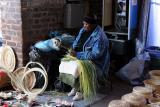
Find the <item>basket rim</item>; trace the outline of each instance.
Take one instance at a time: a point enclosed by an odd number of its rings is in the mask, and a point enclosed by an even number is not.
[[[35,73],[33,72],[32,73],[28,74],[26,78],[32,78],[29,80],[29,82],[27,82],[30,85],[28,87],[30,91],[35,86],[35,83],[36,83],[36,76],[35,76]],[[13,73],[14,73],[15,75],[17,75],[17,76],[22,76],[23,75],[23,72],[27,72],[23,70],[25,69],[25,67],[20,67],[16,69]],[[21,91],[22,90],[15,86],[15,83],[11,80],[11,83],[13,87],[15,90],[20,90]],[[26,79],[24,79],[24,83],[25,83]],[[28,69],[29,69],[29,68]],[[29,77],[30,76],[30,77]],[[27,81],[28,81],[28,80]]]

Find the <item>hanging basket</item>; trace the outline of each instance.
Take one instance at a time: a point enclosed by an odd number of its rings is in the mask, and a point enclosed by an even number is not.
[[[140,95],[147,99],[154,97],[153,96],[153,92],[152,94],[153,90],[150,88],[149,88],[141,86],[135,86],[137,87],[133,87],[133,93],[137,93],[135,94]]]

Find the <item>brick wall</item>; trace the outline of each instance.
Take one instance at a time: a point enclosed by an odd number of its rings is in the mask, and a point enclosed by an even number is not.
[[[23,61],[22,56],[23,56],[22,49],[22,24],[21,13],[21,9],[20,0],[2,0],[0,1],[1,15],[1,26],[3,27],[1,27],[3,38],[3,44],[6,44],[10,46],[15,50],[16,56],[18,56],[17,59],[17,65],[20,66],[21,66]]]
[[[22,13],[23,31],[23,38],[24,47],[23,45],[24,54],[25,54],[23,59],[26,60],[23,62],[27,63],[29,56],[28,58],[29,47],[37,41],[45,39],[48,35],[50,31],[58,30],[59,29],[63,29],[63,10],[64,0],[23,0],[22,3]]]
[[[95,13],[97,15],[98,19],[98,22],[100,26],[102,23],[102,10],[103,4],[103,0],[89,0],[90,7],[89,8],[91,13]]]
[[[3,44],[6,44],[11,46],[15,51],[17,58],[17,66],[22,66],[28,62],[29,60],[28,51],[29,53],[29,47],[37,41],[44,39],[49,33],[49,31],[54,30],[63,29],[63,10],[64,0],[1,0],[0,3],[2,26],[1,31],[2,29],[3,40]]]

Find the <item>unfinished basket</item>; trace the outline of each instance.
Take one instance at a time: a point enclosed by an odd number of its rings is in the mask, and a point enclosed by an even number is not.
[[[123,100],[111,100],[113,101],[109,102],[108,107],[131,107],[130,103],[127,102]]]

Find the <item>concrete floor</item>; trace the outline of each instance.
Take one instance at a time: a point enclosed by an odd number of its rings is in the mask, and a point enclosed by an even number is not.
[[[89,102],[82,100],[78,101],[74,101],[74,104],[75,104],[74,107],[108,107],[108,103],[112,100],[119,99],[121,99],[121,95],[122,96],[125,94],[132,92],[132,89],[133,87],[116,78],[114,77],[112,80],[113,89],[111,91],[109,87],[103,88],[101,91],[100,89],[101,93],[98,93],[96,98],[94,102],[91,105]],[[73,97],[69,97],[66,95],[61,95],[63,96],[58,96],[59,97],[64,100],[71,101],[73,101],[72,98]],[[55,95],[52,95],[53,100],[56,99],[57,96],[53,96]]]
[[[108,92],[107,93],[105,97],[101,100],[92,105],[91,107],[108,107],[108,103],[112,100],[119,99],[121,99],[121,95],[122,96],[125,94],[132,92],[132,88],[134,87],[130,86],[122,81],[117,79],[118,78],[114,78],[113,83],[113,90]]]

